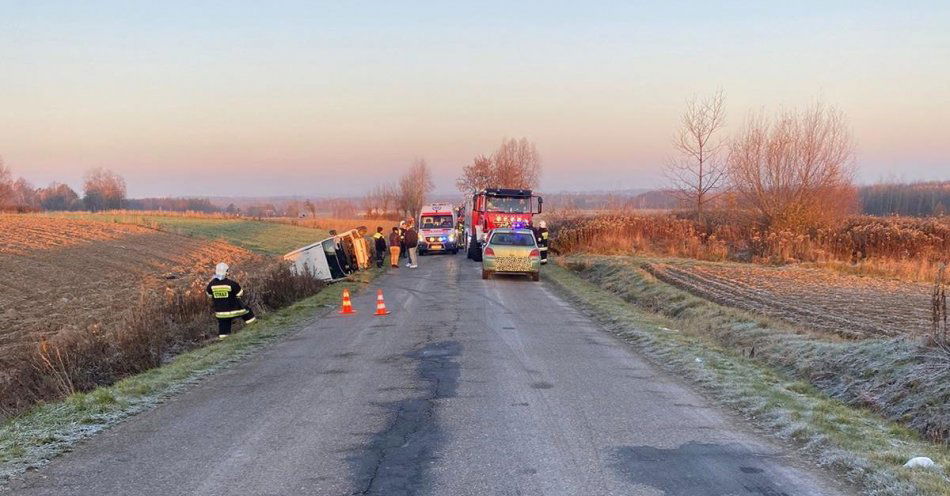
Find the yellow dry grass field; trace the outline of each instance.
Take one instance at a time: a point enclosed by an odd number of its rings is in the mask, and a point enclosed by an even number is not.
[[[0,350],[11,345],[35,342],[43,335],[47,336],[69,329],[81,329],[108,323],[130,308],[135,308],[143,291],[175,286],[187,286],[210,277],[216,262],[227,261],[237,267],[259,264],[260,257],[228,243],[187,237],[133,225],[30,215],[0,215],[0,307]]]

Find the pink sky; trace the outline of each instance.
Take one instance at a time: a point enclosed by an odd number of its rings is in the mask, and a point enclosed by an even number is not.
[[[543,189],[550,191],[655,187],[664,185],[658,167],[670,152],[670,139],[685,98],[723,88],[728,96],[730,133],[750,110],[806,105],[818,98],[847,112],[858,143],[859,179],[950,179],[950,43],[948,6],[940,3],[920,3],[815,5],[794,7],[735,5],[705,12],[702,3],[655,7],[633,3],[596,2],[580,10],[572,3],[546,3],[512,9],[489,3],[500,15],[477,16],[466,7],[404,7],[336,5],[319,9],[293,2],[280,8],[255,5],[128,7],[119,1],[83,8],[70,3],[16,6],[0,23],[0,154],[15,173],[39,185],[58,179],[77,187],[84,170],[103,165],[127,177],[130,195],[200,195],[357,194],[380,182],[394,180],[415,157],[424,157],[433,167],[440,192],[449,192],[461,166],[477,153],[488,153],[505,137],[527,137],[536,143],[544,159]]]

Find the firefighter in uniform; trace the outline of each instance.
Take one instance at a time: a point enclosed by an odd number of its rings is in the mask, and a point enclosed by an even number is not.
[[[549,238],[549,232],[546,226],[546,221],[540,220],[536,235],[541,255],[541,264],[547,264]]]
[[[217,264],[215,268],[215,275],[211,282],[207,285],[206,292],[212,299],[214,314],[218,320],[219,334],[220,339],[225,338],[231,334],[232,320],[236,318],[242,318],[245,324],[249,324],[255,321],[255,316],[252,310],[244,306],[240,299],[244,291],[239,284],[227,277],[229,268],[228,264],[222,262]]]
[[[388,253],[386,239],[383,233],[383,227],[379,226],[378,225],[376,233],[372,236],[374,240],[374,249],[377,268],[382,268],[385,255]]]

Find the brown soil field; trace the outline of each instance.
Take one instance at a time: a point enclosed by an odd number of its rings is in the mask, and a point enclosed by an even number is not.
[[[37,250],[53,249],[84,244],[89,241],[108,240],[115,240],[131,234],[139,234],[155,232],[149,229],[132,225],[109,224],[93,221],[18,214],[0,214],[0,255],[22,255]]]
[[[201,288],[211,275],[216,261],[227,261],[237,268],[257,264],[261,258],[245,250],[223,242],[191,238],[137,226],[71,219],[23,215],[0,215],[0,350],[8,346],[39,341],[40,336],[53,334],[68,329],[85,329],[95,325],[107,324],[136,304],[145,290],[162,290],[166,287],[194,285]]]
[[[740,308],[783,320],[795,325],[850,338],[892,337],[905,334],[927,333],[930,328],[931,284],[847,275],[825,270],[792,265],[776,267],[747,264],[715,263],[672,263],[652,262],[643,266],[657,278],[694,294],[721,304]]]

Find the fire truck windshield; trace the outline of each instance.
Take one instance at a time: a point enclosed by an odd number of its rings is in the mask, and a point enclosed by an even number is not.
[[[421,221],[421,228],[424,229],[453,228],[452,215],[423,215]]]
[[[486,204],[486,211],[494,212],[515,213],[531,213],[531,201],[527,198],[514,198],[492,197],[488,197]]]

